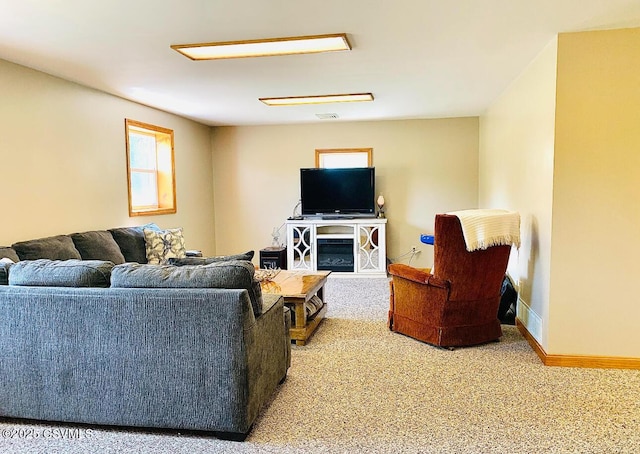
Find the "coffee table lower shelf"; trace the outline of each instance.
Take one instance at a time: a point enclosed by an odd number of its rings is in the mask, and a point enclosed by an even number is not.
[[[305,326],[299,327],[293,326],[290,331],[291,340],[296,342],[296,345],[303,346],[305,345],[307,340],[309,339],[325,316],[327,311],[327,304],[324,302],[321,308],[314,317],[313,319],[307,320]],[[294,307],[291,307],[292,310],[295,310]],[[290,306],[294,306],[293,304]]]
[[[262,292],[282,295],[286,306],[292,311],[294,323],[290,330],[290,336],[297,346],[304,346],[317,328],[327,312],[327,305],[324,299],[324,286],[331,271],[322,271],[310,272],[291,270],[280,270],[276,276],[269,280],[261,282]],[[315,314],[307,318],[306,303],[313,299],[321,301],[323,305],[317,304]]]

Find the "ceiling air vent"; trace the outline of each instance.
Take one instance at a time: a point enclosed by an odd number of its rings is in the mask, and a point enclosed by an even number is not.
[[[324,113],[320,114],[316,114],[316,116],[320,119],[335,119],[339,118],[338,114],[334,113]]]

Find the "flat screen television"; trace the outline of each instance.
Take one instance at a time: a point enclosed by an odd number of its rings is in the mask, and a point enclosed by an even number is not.
[[[316,216],[349,217],[362,216],[375,216],[375,167],[366,167],[364,168],[306,168],[300,169],[300,180],[302,213],[303,217]]]

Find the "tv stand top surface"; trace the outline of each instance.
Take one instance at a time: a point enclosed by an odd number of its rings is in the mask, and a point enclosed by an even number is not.
[[[319,219],[320,220],[342,220],[365,219],[374,219],[376,216],[368,215],[363,215],[341,214],[320,214],[316,215],[309,215],[303,216],[303,219],[315,220]]]
[[[333,215],[326,216],[320,215],[315,216],[307,216],[290,218],[285,222],[290,223],[316,224],[321,223],[350,224],[371,223],[375,224],[388,222],[386,218],[378,218],[374,216],[363,216]]]

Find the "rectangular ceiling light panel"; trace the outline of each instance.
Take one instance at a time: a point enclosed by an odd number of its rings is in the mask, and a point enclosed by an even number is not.
[[[298,105],[303,104],[318,104],[344,102],[352,102],[373,101],[373,95],[370,93],[360,93],[358,94],[339,94],[333,95],[311,96],[286,97],[280,98],[259,98],[260,101],[270,106]]]
[[[173,49],[193,60],[204,60],[238,58],[298,54],[351,50],[346,34],[334,34],[332,35],[323,35],[253,40],[225,42],[175,45],[170,45]]]

